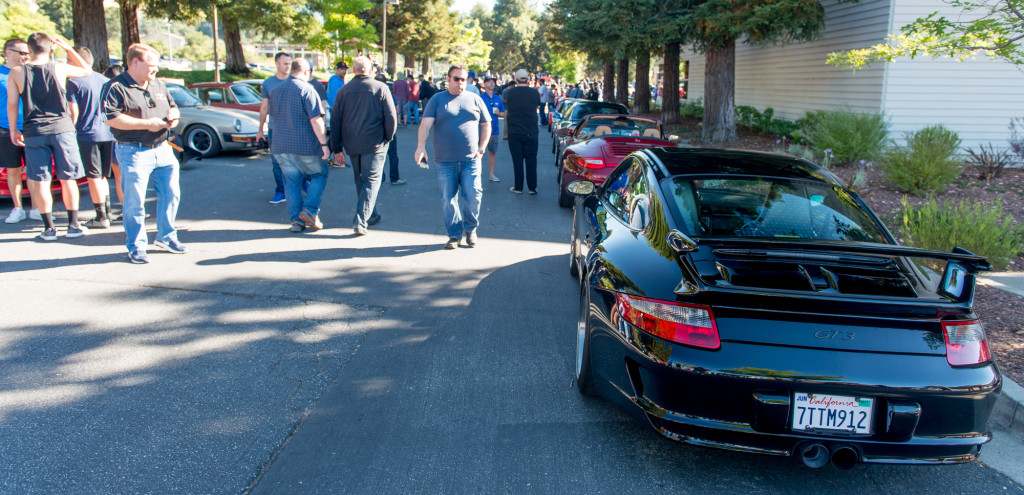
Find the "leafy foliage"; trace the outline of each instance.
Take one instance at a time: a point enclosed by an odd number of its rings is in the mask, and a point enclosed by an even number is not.
[[[1017,65],[1024,63],[1024,51],[1021,46],[1021,41],[1024,37],[1024,0],[947,0],[948,4],[963,11],[954,21],[933,12],[901,28],[900,34],[889,35],[887,42],[866,48],[830,54],[827,59],[828,63],[845,68],[858,69],[866,67],[877,61],[891,61],[903,56],[914,58],[918,56],[951,58],[961,62],[978,53],[982,53],[993,59],[1002,59]]]
[[[703,98],[697,98],[697,99],[689,101],[681,106],[680,111],[681,117],[688,118],[692,117],[693,118],[699,119],[703,118],[704,111]]]
[[[1010,259],[1021,252],[1021,242],[1024,237],[1024,225],[1015,223],[1012,216],[1004,212],[1001,200],[996,200],[993,204],[974,203],[967,199],[958,202],[944,201],[940,206],[934,198],[915,209],[905,197],[902,202],[902,218],[901,233],[908,245],[920,248],[947,252],[958,246],[988,258],[997,271],[1007,268]]]
[[[47,32],[54,32],[56,28],[53,22],[40,12],[33,12],[26,3],[19,0],[10,1],[6,6],[0,6],[0,40],[5,40],[16,37],[25,39],[34,32],[40,31]]]
[[[968,164],[975,166],[981,171],[981,178],[987,181],[999,177],[1005,168],[1011,161],[1009,149],[995,150],[990,143],[986,149],[986,145],[980,145],[978,151],[969,148],[966,150],[968,154]]]
[[[882,166],[885,177],[901,189],[917,195],[946,188],[963,170],[963,164],[957,157],[961,142],[958,134],[940,125],[934,125],[912,133],[906,133],[906,146],[895,146],[888,150]]]
[[[488,67],[491,51],[491,43],[483,39],[483,31],[476,19],[470,19],[462,23],[459,37],[453,42],[445,58],[454,63],[464,63],[472,70],[480,71]]]
[[[73,17],[71,0],[37,0],[36,2],[39,7],[39,12],[43,13],[53,21],[56,27],[56,32],[66,39],[73,39]]]
[[[770,134],[787,137],[792,137],[793,134],[799,127],[796,123],[781,119],[774,119],[774,110],[770,107],[766,108],[764,112],[759,112],[755,107],[749,106],[737,106],[735,111],[737,124],[755,131]]]
[[[882,114],[863,114],[855,112],[849,108],[844,107],[839,109],[812,111],[806,113],[804,117],[797,121],[799,128],[794,137],[803,139],[817,155],[825,156],[825,150],[830,150],[838,164],[852,163],[861,160],[873,161],[880,155],[888,138],[888,123]]]

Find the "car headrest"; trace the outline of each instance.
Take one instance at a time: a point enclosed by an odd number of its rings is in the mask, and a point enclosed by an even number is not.
[[[655,128],[645,129],[642,135],[645,137],[650,137],[658,139],[662,138],[661,137],[661,135],[658,129]]]
[[[603,126],[598,126],[593,134],[593,136],[609,135],[611,134],[611,127],[602,125]]]

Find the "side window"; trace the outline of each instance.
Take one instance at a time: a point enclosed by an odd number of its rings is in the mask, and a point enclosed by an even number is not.
[[[632,226],[632,213],[636,208],[635,202],[639,194],[647,195],[648,191],[643,176],[643,171],[640,161],[634,158],[628,158],[609,176],[605,193],[605,199],[610,209],[625,223]],[[636,219],[641,221],[646,219]]]
[[[207,101],[211,103],[223,103],[224,101],[223,95],[221,89],[217,88],[200,88],[199,92],[200,98]]]

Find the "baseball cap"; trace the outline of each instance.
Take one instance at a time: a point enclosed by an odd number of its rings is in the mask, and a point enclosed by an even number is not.
[[[515,78],[519,81],[526,81],[529,79],[529,75],[527,71],[523,69],[518,69],[515,74]]]
[[[347,64],[343,61],[339,61],[336,65],[335,69],[347,69],[349,68]]]
[[[484,82],[490,81],[494,81],[495,79],[495,78],[489,75],[484,77]]]

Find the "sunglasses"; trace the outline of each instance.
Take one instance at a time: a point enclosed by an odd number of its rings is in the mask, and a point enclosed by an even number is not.
[[[148,107],[151,108],[155,108],[156,104],[150,93],[148,91],[144,91],[144,95],[145,95],[148,101]]]
[[[22,56],[27,56],[31,53],[27,51],[22,51],[11,48],[8,49],[8,50],[16,53]]]
[[[458,82],[463,82],[467,81],[467,78],[452,76],[450,76],[453,81]]]

